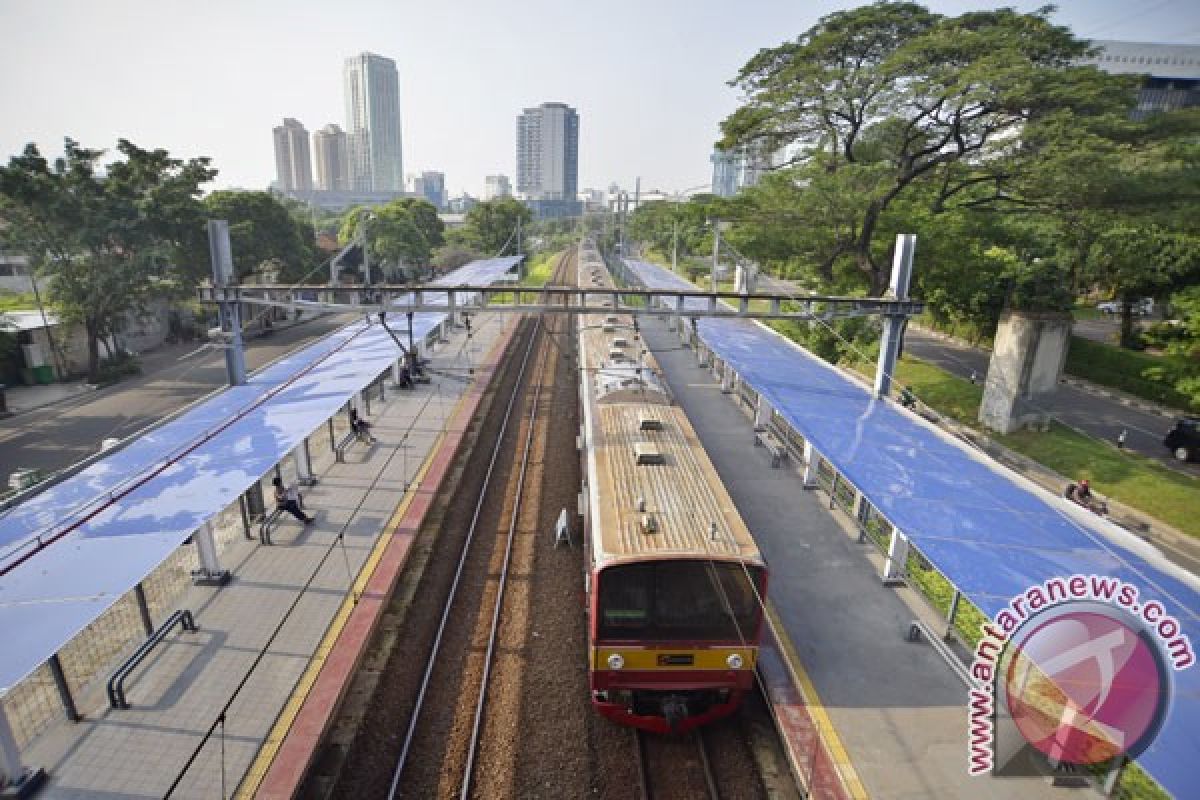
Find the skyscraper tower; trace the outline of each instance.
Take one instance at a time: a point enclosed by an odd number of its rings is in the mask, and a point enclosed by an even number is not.
[[[404,191],[398,73],[394,60],[365,52],[345,60],[344,73],[350,188],[359,191]]]
[[[347,137],[344,131],[336,124],[329,124],[313,134],[313,148],[315,152],[317,187],[325,191],[346,191],[349,187]]]
[[[273,129],[278,185],[283,192],[308,192],[312,190],[312,173],[308,132],[300,122],[292,118],[285,118],[282,126],[278,126]]]
[[[570,210],[577,205],[578,171],[578,141],[579,119],[576,110],[562,103],[543,103],[539,107],[526,109],[517,119],[517,192],[532,204],[540,216],[561,216],[579,212]]]

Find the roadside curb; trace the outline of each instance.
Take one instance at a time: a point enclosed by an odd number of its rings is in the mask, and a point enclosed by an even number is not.
[[[1185,410],[1173,409],[1126,393],[1119,390],[1097,384],[1071,375],[1063,374],[1059,382],[1095,396],[1115,401],[1126,407],[1146,413],[1156,414],[1167,420],[1172,420],[1189,413]],[[990,350],[972,344],[949,334],[934,330],[911,321],[910,326],[926,335],[957,347],[979,351],[990,354]]]

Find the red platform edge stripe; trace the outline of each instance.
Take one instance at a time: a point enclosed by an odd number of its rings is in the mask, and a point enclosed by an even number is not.
[[[492,350],[488,363],[477,371],[477,379],[465,395],[454,417],[448,421],[445,435],[433,457],[426,473],[391,537],[357,604],[350,614],[256,793],[256,797],[266,800],[282,800],[294,797],[329,726],[381,617],[384,606],[406,561],[410,546],[432,503],[433,496],[443,481],[463,442],[467,425],[475,413],[516,330],[516,326],[509,326]]]
[[[771,709],[793,772],[812,797],[831,798],[835,800],[850,800],[851,796],[844,786],[841,776],[821,739],[818,727],[786,664],[774,632],[767,629],[760,647],[758,668],[767,702]]]

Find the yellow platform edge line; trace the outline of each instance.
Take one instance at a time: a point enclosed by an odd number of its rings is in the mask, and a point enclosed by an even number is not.
[[[407,492],[397,507],[361,569],[350,591],[346,595],[320,643],[263,743],[235,795],[238,800],[248,800],[256,794],[267,772],[326,661],[356,604],[355,597],[361,596],[425,476],[445,437],[444,431],[438,435],[417,472]]]
[[[773,605],[767,603],[767,615],[776,639],[782,650],[783,660],[800,686],[804,701],[846,789],[855,800],[868,800],[869,796],[810,678],[805,670],[797,652]]]
[[[352,592],[348,592],[311,659],[272,727],[234,795],[237,800],[250,800],[257,792],[303,704],[311,690],[332,648],[344,627],[355,605],[354,596],[361,595],[374,572],[391,538],[412,501],[416,491],[408,491],[394,512],[355,580]],[[438,435],[413,479],[409,489],[415,490],[423,481],[447,434],[443,430]],[[466,391],[456,402],[446,420],[454,419],[467,395]],[[495,344],[488,354],[489,358],[495,354]]]

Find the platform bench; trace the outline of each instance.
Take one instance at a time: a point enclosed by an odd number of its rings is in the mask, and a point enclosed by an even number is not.
[[[785,446],[769,431],[764,430],[755,432],[755,446],[761,446],[766,448],[771,458],[771,464],[772,468],[779,468],[783,462],[788,458],[788,452]]]

